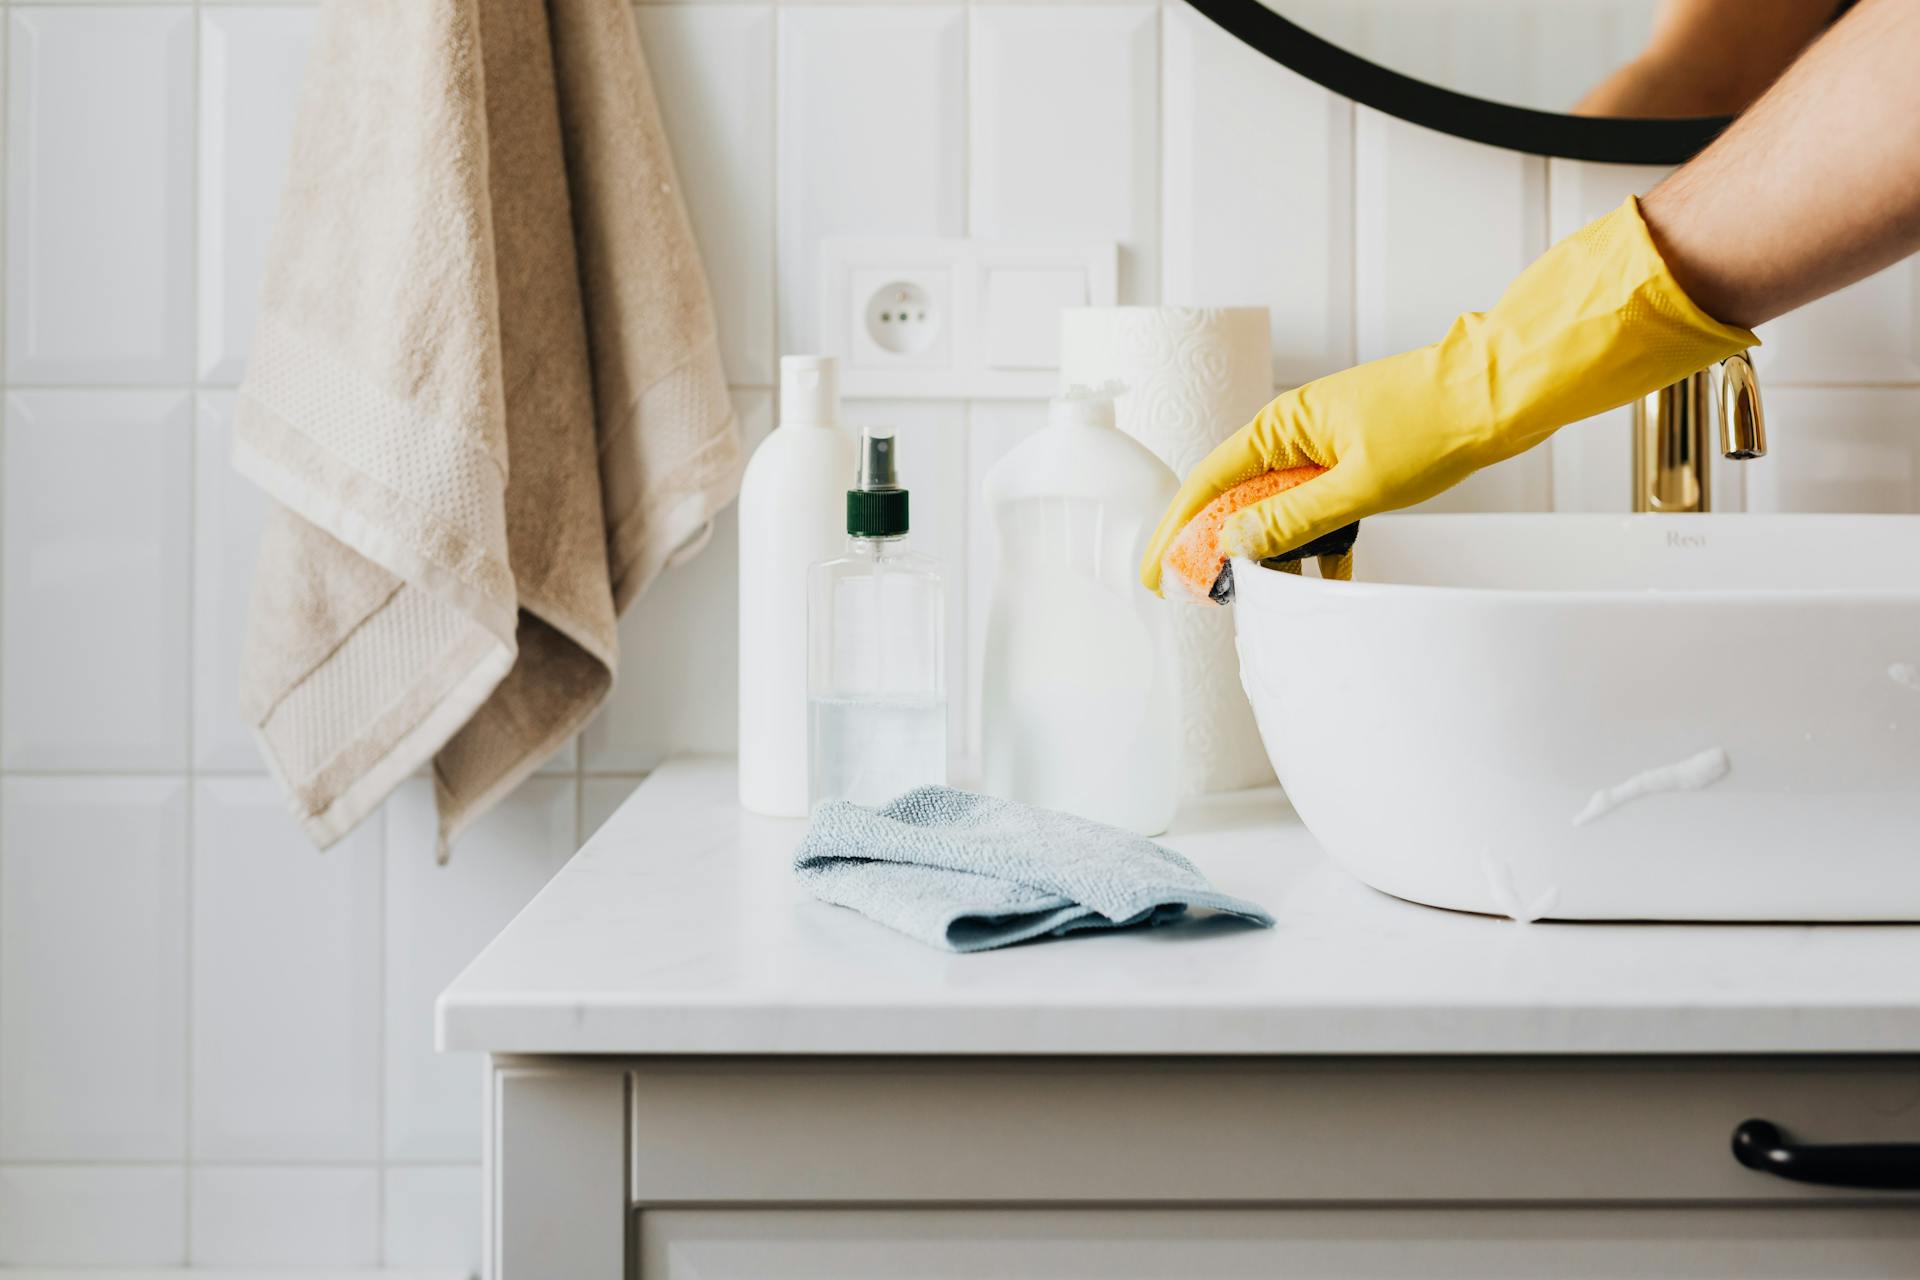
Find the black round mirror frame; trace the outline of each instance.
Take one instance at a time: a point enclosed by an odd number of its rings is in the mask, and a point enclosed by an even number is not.
[[[1380,66],[1327,41],[1270,10],[1262,0],[1186,0],[1198,12],[1251,47],[1335,93],[1398,118],[1462,138],[1515,151],[1596,162],[1674,165],[1691,158],[1730,123],[1730,118],[1638,119],[1574,116],[1509,105],[1454,92]]]

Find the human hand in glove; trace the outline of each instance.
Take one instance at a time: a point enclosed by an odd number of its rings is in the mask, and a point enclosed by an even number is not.
[[[1195,467],[1155,530],[1139,572],[1143,584],[1161,594],[1206,600],[1229,557],[1268,559],[1295,551],[1323,551],[1322,572],[1347,577],[1349,563],[1338,535],[1358,519],[1423,501],[1482,469],[1537,445],[1560,426],[1619,406],[1757,343],[1753,333],[1712,320],[1679,287],[1650,236],[1635,199],[1553,246],[1516,279],[1491,311],[1461,315],[1437,343],[1321,378],[1281,395]]]

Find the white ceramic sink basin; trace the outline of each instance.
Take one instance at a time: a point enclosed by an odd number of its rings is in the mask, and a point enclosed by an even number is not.
[[[1236,624],[1243,676],[1269,755],[1298,813],[1330,854],[1368,885],[1415,902],[1526,919],[1920,920],[1920,516],[1481,516],[1381,517],[1363,525],[1354,583],[1325,582],[1235,562]]]

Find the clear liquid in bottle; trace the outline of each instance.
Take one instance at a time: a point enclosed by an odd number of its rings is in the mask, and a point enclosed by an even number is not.
[[[817,697],[809,703],[814,801],[846,799],[865,804],[879,804],[917,786],[946,781],[947,721],[945,699],[922,697],[847,697]]]
[[[814,565],[809,576],[809,805],[844,799],[866,804],[880,804],[914,787],[947,781],[944,585],[936,561],[909,548],[907,491],[897,485],[892,433],[870,429],[863,438],[859,487],[848,493],[848,547],[843,556]]]

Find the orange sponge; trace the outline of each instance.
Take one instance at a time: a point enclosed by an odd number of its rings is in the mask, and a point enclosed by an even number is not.
[[[1189,520],[1169,545],[1162,559],[1162,591],[1166,598],[1205,604],[1224,600],[1216,588],[1228,559],[1220,547],[1221,530],[1229,517],[1242,509],[1321,475],[1325,468],[1312,464],[1264,472],[1227,489]],[[1344,543],[1338,553],[1343,557],[1352,545],[1352,533],[1343,529]],[[1318,543],[1299,550],[1301,555],[1319,553],[1322,549]],[[1323,576],[1330,576],[1327,564],[1323,561]],[[1323,550],[1333,553],[1331,545]]]

